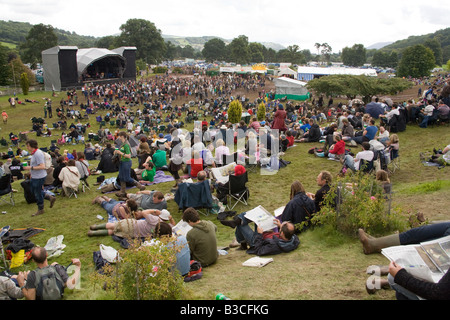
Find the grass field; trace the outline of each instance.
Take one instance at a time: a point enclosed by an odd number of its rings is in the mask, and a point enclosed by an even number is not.
[[[240,264],[251,257],[244,252],[232,249],[214,265],[205,269],[202,280],[185,284],[189,294],[188,299],[212,300],[219,291],[233,299],[266,300],[388,300],[395,299],[393,290],[382,290],[373,295],[368,295],[365,289],[365,282],[368,276],[365,272],[367,266],[374,264],[387,264],[388,260],[380,254],[364,255],[359,241],[354,237],[344,236],[322,226],[301,234],[299,248],[291,253],[274,256],[274,262],[262,268],[245,268]],[[36,210],[36,204],[26,204],[20,182],[14,182],[16,206],[2,204],[0,210],[7,212],[0,215],[0,226],[9,225],[13,228],[37,227],[46,230],[30,240],[37,245],[44,246],[51,237],[63,235],[66,247],[63,254],[54,260],[67,265],[71,258],[78,257],[82,262],[81,290],[67,291],[65,300],[106,299],[103,290],[92,286],[90,277],[95,271],[92,254],[99,249],[100,244],[109,245],[119,249],[119,245],[109,237],[90,238],[86,235],[90,225],[98,222],[96,215],[107,216],[100,206],[91,204],[91,200],[101,193],[94,188],[78,195],[78,199],[58,197],[54,208],[49,209],[47,201],[45,214],[35,217],[30,217]],[[450,218],[448,211],[450,182],[449,168],[424,167],[420,162],[419,153],[437,148],[442,148],[450,143],[449,126],[439,126],[421,129],[416,125],[408,125],[406,131],[399,133],[401,166],[391,177],[394,192],[393,205],[415,212],[422,211],[428,220],[441,220]],[[272,176],[262,176],[258,171],[249,174],[250,201],[248,206],[238,205],[235,209],[238,213],[260,205],[271,211],[289,202],[290,185],[295,180],[300,180],[309,192],[317,191],[316,177],[321,170],[328,170],[336,175],[340,168],[339,162],[317,158],[307,152],[312,147],[320,144],[298,144],[295,148],[289,149],[283,158],[292,163]],[[26,98],[40,101],[11,108],[6,97],[0,97],[0,110],[6,110],[9,115],[8,123],[1,126],[0,135],[8,139],[8,134],[31,129],[31,117],[43,117],[44,98],[50,98],[50,92],[36,92]],[[220,224],[215,215],[202,218],[213,221],[218,227],[218,246],[227,246],[234,238],[233,230]],[[28,137],[37,139],[40,146],[47,146],[62,133],[56,129],[51,137],[36,137],[35,133],[29,133]],[[182,218],[175,201],[169,201],[169,210],[178,222]],[[173,181],[146,188],[169,193]],[[92,125],[89,131],[97,132],[98,126],[92,114],[88,122]],[[36,268],[34,263],[28,261],[20,270]],[[85,150],[83,145],[67,145],[67,149]],[[54,109],[61,98],[65,98],[65,92],[54,98]],[[91,168],[96,167],[98,161],[90,161]],[[96,177],[90,177],[91,187]],[[0,151],[6,152],[8,148],[2,147]],[[105,174],[106,178],[116,174]],[[137,192],[136,188],[128,192]]]

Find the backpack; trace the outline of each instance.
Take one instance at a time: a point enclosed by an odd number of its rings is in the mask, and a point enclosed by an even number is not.
[[[58,300],[62,298],[64,290],[64,285],[63,281],[61,277],[54,266],[49,266],[42,268],[35,271],[36,278],[35,282],[36,292],[36,296],[40,297],[43,300]]]
[[[184,282],[189,282],[201,279],[203,274],[202,273],[202,268],[201,263],[195,260],[190,260],[190,270],[188,274],[184,277]]]
[[[45,152],[43,152],[45,161],[45,169],[47,170],[51,168],[52,166],[52,159],[49,153]]]

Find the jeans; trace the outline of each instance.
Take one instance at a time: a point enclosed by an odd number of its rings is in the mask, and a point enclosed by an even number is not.
[[[119,175],[120,182],[124,182],[134,184],[135,182],[135,180],[131,178],[131,173],[132,161],[121,161],[119,165]]]
[[[425,241],[428,241],[443,237],[450,235],[450,222],[443,222],[441,223],[431,224],[411,229],[407,231],[400,233],[399,236],[400,244],[403,245],[414,244],[418,244]]]
[[[354,158],[350,155],[346,155],[344,159],[344,162],[345,166],[353,171],[356,171],[355,167]]]
[[[427,128],[429,118],[431,117],[428,116],[424,116],[423,119],[419,125],[419,127],[423,128]]]
[[[30,182],[30,187],[35,197],[38,208],[38,210],[40,210],[44,209],[44,192],[43,188],[46,177],[38,179],[31,179]]]
[[[113,214],[112,211],[115,205],[122,202],[114,199],[110,199],[109,201],[103,201],[101,204],[102,208],[106,210],[107,213],[112,215]]]
[[[241,242],[246,241],[251,248],[254,244],[254,237],[256,233],[256,224],[255,227],[255,231],[253,231],[249,225],[252,221],[248,220],[245,216],[246,212],[241,213],[237,216],[242,220],[242,223],[236,227],[235,234],[237,242]]]

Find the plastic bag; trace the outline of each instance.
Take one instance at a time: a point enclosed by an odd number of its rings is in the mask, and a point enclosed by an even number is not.
[[[116,263],[119,259],[119,254],[117,250],[109,246],[106,246],[102,244],[100,244],[100,251],[101,255],[103,258],[104,259],[110,263]]]
[[[45,248],[48,254],[48,258],[56,257],[60,255],[64,252],[63,249],[67,246],[62,243],[65,236],[61,235],[56,236],[58,237],[53,237],[48,240],[45,246]]]

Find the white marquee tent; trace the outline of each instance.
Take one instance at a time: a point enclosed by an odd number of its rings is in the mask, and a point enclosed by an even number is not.
[[[309,67],[299,66],[297,72],[297,79],[303,81],[308,81],[321,76],[342,74],[351,75],[360,75],[373,76],[377,76],[376,70],[372,69],[353,68],[339,67]]]
[[[289,100],[304,100],[308,99],[310,95],[306,86],[306,82],[304,82],[285,77],[275,78],[274,82],[276,89],[275,99],[285,98]]]

